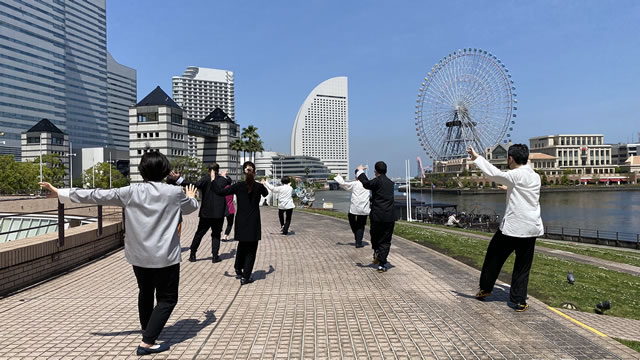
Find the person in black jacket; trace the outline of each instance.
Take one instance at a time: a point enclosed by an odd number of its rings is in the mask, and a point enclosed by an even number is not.
[[[231,181],[217,175],[219,171],[219,166],[216,162],[208,165],[209,174],[203,176],[194,186],[201,191],[201,205],[199,213],[199,221],[197,229],[190,248],[189,262],[196,262],[196,254],[202,239],[209,229],[211,229],[212,245],[212,262],[216,263],[221,261],[219,253],[222,229],[225,217],[226,201],[225,197],[215,193],[212,188],[212,183],[217,182],[222,188]],[[176,185],[187,186],[191,184],[188,180],[182,178],[179,173],[172,172],[168,181],[175,180]]]
[[[375,178],[370,180],[366,176],[362,165],[357,166],[357,178],[363,185],[365,189],[371,190],[370,210],[370,234],[372,245],[374,252],[373,259],[373,263],[378,265],[377,271],[382,273],[386,271],[387,257],[389,253],[396,217],[394,211],[394,183],[386,176],[387,166],[382,160],[375,163]]]
[[[252,162],[248,161],[243,164],[243,171],[245,175],[245,181],[238,182],[230,186],[225,188],[226,185],[230,184],[230,179],[225,178],[226,171],[221,172],[221,177],[216,178],[213,184],[212,188],[218,195],[223,196],[235,194],[237,199],[237,205],[234,232],[234,237],[238,242],[235,264],[236,277],[240,279],[241,286],[252,282],[251,276],[255,260],[259,240],[261,240],[261,223],[259,203],[262,196],[268,196],[268,189],[262,184],[255,181],[255,166]],[[219,182],[216,180],[223,179]]]

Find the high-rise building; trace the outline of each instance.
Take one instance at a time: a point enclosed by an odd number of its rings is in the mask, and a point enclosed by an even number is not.
[[[90,0],[82,1],[72,0],[38,1],[7,0],[0,2],[0,93],[0,126],[5,133],[4,146],[0,146],[0,153],[10,153],[20,159],[20,134],[33,126],[43,118],[47,118],[62,131],[68,134],[74,148],[89,147],[101,147],[109,144],[108,95],[107,84],[106,7],[105,0]]]
[[[349,148],[348,125],[348,88],[347,77],[334,77],[323,82],[317,86],[313,90],[307,97],[299,110],[293,127],[290,146],[292,156],[301,155],[319,158],[329,169],[333,173],[349,178]]]
[[[215,127],[216,133],[198,135],[191,131],[188,137],[188,150],[186,155],[199,158],[205,163],[215,162],[219,164],[222,169],[228,169],[231,176],[235,177],[238,166],[238,158],[235,151],[230,150],[231,143],[240,137],[240,128],[235,119],[234,76],[232,71],[189,66],[182,76],[176,76],[172,77],[173,96],[174,100],[185,112],[185,117],[191,121],[205,122]],[[191,124],[192,128],[198,124]]]
[[[109,145],[117,150],[129,151],[129,108],[136,104],[137,96],[137,87],[136,70],[120,64],[107,51],[107,84]]]

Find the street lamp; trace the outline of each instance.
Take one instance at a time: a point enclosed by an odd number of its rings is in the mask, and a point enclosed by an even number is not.
[[[42,160],[42,133],[40,133],[39,136],[39,141],[40,159],[40,182],[43,182],[43,177]]]
[[[281,169],[280,168],[281,172],[281,179],[283,176],[283,162],[284,156],[281,156],[279,157],[280,161]]]
[[[0,144],[4,145],[7,143],[4,141],[0,141]],[[5,132],[0,132],[0,136],[4,136],[5,134]]]
[[[69,153],[67,154],[65,154],[65,156],[69,156],[69,162],[70,170],[69,175],[70,181],[69,185],[71,189],[73,187],[72,183],[73,169],[72,165],[73,161],[72,156],[75,157],[77,153],[73,153],[72,150],[72,144],[73,143],[69,142]]]

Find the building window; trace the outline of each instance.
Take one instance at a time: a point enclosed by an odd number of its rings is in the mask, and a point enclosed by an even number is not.
[[[52,144],[55,145],[64,145],[64,138],[58,137],[52,137]]]
[[[40,137],[27,137],[27,144],[39,144],[40,142]]]
[[[155,135],[156,138],[159,138],[159,132],[156,132]]]
[[[152,113],[142,113],[138,114],[138,122],[143,122],[158,121],[158,113],[154,112]]]
[[[182,116],[178,114],[171,114],[171,122],[175,124],[182,124]]]

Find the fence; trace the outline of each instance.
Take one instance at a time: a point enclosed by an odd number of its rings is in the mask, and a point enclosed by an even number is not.
[[[640,249],[640,234],[634,233],[612,231],[575,228],[570,228],[558,226],[545,226],[545,238],[582,242],[620,247],[635,248]]]

